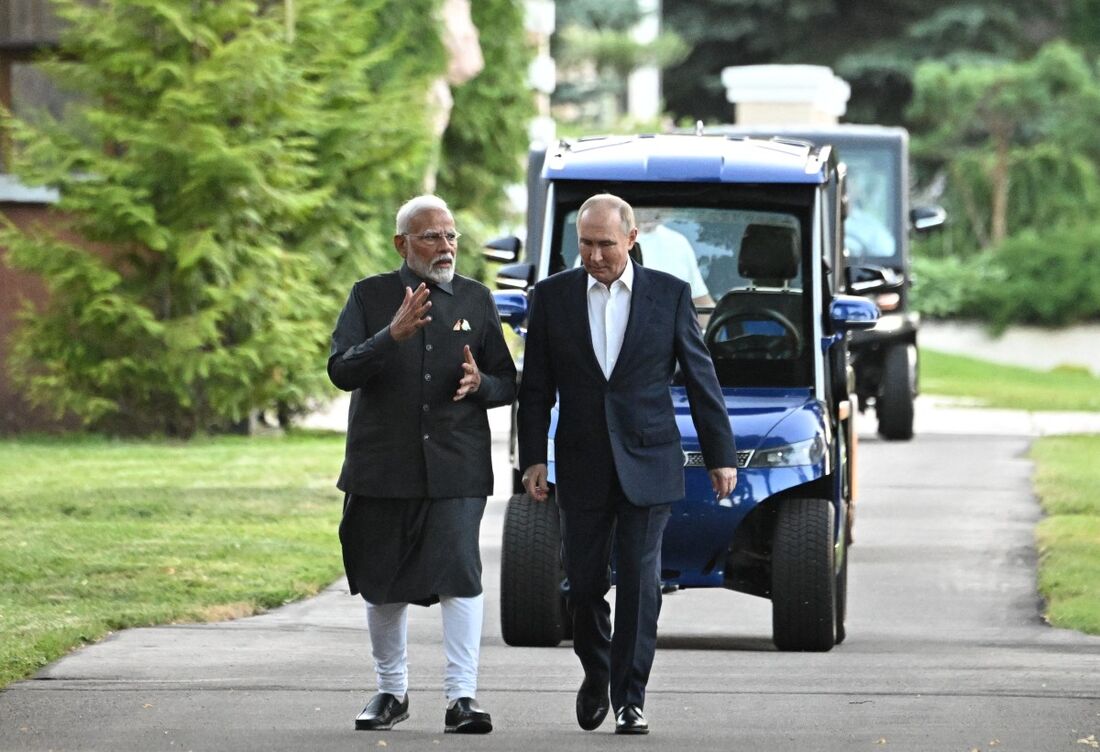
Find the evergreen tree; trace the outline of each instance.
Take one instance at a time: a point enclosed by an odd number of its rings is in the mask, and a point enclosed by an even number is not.
[[[651,41],[641,42],[636,37],[636,25],[646,17],[636,0],[561,0],[557,5],[557,32],[553,37],[552,51],[559,64],[560,81],[553,97],[554,103],[578,105],[587,111],[576,120],[589,119],[598,127],[608,127],[611,121],[624,115],[628,109],[628,78],[638,67],[653,66],[662,69],[680,62],[689,52],[688,44],[677,34],[664,30]]]
[[[51,295],[44,311],[27,317],[15,339],[11,370],[34,402],[77,415],[90,425],[112,431],[182,435],[222,429],[257,410],[277,405],[292,411],[308,404],[326,389],[324,367],[332,323],[352,280],[382,263],[396,204],[418,190],[430,150],[423,104],[427,83],[444,69],[433,0],[298,0],[294,3],[244,0],[54,0],[67,25],[59,53],[48,66],[57,80],[82,96],[64,120],[35,130],[13,122],[23,182],[59,187],[58,224],[22,234],[9,228],[1,237],[15,266],[43,276]]]
[[[1062,3],[1057,0],[971,0],[961,3],[950,0],[663,0],[664,26],[680,34],[693,48],[688,58],[665,72],[664,95],[675,117],[727,122],[733,114],[720,78],[723,67],[772,63],[806,63],[830,66],[853,86],[846,120],[901,125],[913,90],[912,71],[921,60],[954,56],[1011,59],[1026,57],[1061,31]],[[1093,0],[1073,0],[1080,5]]]
[[[941,170],[947,179],[946,200],[956,219],[950,231],[958,249],[998,247],[1010,236],[1030,227],[1043,231],[1093,218],[1100,209],[1100,148],[1091,137],[1092,125],[1100,116],[1100,76],[1080,51],[1061,41],[1049,44],[1030,60],[1008,64],[927,62],[915,71],[916,93],[910,115],[919,130],[913,141],[913,152],[926,166]]]

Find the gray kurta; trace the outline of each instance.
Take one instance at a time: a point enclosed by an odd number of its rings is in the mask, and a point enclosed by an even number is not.
[[[480,524],[486,503],[485,497],[442,499],[372,498],[347,494],[340,532],[345,569],[351,593],[360,593],[369,602],[375,604],[407,602],[429,605],[442,597],[471,597],[482,593],[481,578],[482,570],[478,542]]]

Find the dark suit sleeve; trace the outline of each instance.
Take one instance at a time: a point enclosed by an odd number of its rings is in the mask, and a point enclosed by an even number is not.
[[[519,462],[521,471],[535,464],[546,464],[551,409],[556,399],[556,379],[549,358],[549,324],[540,292],[540,287],[536,286],[531,295],[531,299],[522,375],[519,392],[518,423]]]
[[[476,359],[481,375],[481,382],[478,390],[470,397],[487,408],[491,408],[509,404],[514,400],[516,393],[516,369],[504,338],[498,312],[490,293],[486,291],[484,297],[487,308],[485,320],[493,324],[484,331],[480,355]]]
[[[333,334],[327,369],[330,379],[334,385],[343,390],[350,391],[366,386],[370,379],[383,370],[391,354],[395,352],[397,343],[390,334],[388,324],[378,332],[368,334],[366,316],[355,288],[353,288],[339,317]]]
[[[675,355],[683,373],[693,422],[697,431],[707,469],[737,466],[734,439],[720,386],[711,360],[698,327],[688,285],[682,284],[676,314]]]

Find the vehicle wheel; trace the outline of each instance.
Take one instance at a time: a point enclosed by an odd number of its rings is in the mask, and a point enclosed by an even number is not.
[[[771,591],[773,614],[773,640],[781,651],[829,651],[835,643],[835,629],[837,621],[835,589],[837,581],[834,569],[833,534],[833,506],[827,499],[792,499],[781,502],[773,536]]]
[[[561,584],[563,575],[560,557],[560,535],[558,509],[552,496],[545,502],[535,502],[526,494],[518,494],[511,497],[506,507],[501,556],[501,620],[502,636],[507,645],[531,647],[559,645],[564,635],[564,612]]]
[[[880,388],[876,400],[876,410],[878,421],[878,432],[883,438],[891,440],[907,440],[913,437],[914,404],[916,387],[916,360],[915,345],[896,345],[886,350],[884,355]]]

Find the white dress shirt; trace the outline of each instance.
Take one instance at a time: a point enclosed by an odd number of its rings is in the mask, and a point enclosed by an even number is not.
[[[710,293],[699,268],[694,249],[689,240],[682,233],[660,225],[647,232],[639,232],[637,239],[642,251],[643,265],[647,268],[663,271],[689,283],[692,299],[704,297]]]
[[[610,289],[589,274],[587,299],[589,320],[593,348],[600,366],[606,378],[610,378],[621,351],[629,314],[634,277],[633,261],[628,260],[622,275],[611,284]]]

